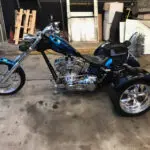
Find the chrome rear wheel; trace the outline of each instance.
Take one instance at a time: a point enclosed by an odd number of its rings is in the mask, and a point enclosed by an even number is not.
[[[130,114],[138,114],[148,109],[150,105],[150,97],[149,99],[150,93],[150,87],[147,85],[143,83],[136,83],[138,84],[134,84],[129,87],[124,91],[120,97],[120,106],[123,111]]]

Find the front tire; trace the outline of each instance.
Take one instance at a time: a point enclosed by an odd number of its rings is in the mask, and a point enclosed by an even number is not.
[[[113,93],[111,95],[111,99],[113,103],[115,109],[117,113],[123,116],[137,116],[142,114],[148,111],[150,107],[150,87],[146,82],[142,81],[134,81],[136,82],[131,82],[125,85],[119,89],[113,89]]]
[[[11,95],[17,93],[24,85],[26,80],[24,71],[23,70],[20,66],[11,76],[5,83],[0,83],[0,95]],[[4,76],[5,73],[11,69],[13,65],[11,64],[9,64],[2,62],[0,64],[0,78]]]

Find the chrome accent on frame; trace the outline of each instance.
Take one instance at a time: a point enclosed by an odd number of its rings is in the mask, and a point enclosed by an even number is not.
[[[96,87],[97,79],[97,77],[93,75],[88,75],[87,71],[88,71],[89,64],[87,63],[83,60],[79,58],[75,57],[63,57],[56,59],[54,64],[57,72],[59,73],[59,77],[60,83],[56,86],[59,88],[64,88],[70,91],[94,91]]]

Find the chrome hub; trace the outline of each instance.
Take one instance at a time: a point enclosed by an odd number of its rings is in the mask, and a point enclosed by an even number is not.
[[[16,73],[11,74],[11,75],[8,80],[7,80],[3,83],[2,81],[0,84],[0,93],[5,94],[10,93],[16,90],[19,86],[21,82],[21,78],[19,74],[15,72]],[[4,78],[5,75],[8,71],[8,66],[6,65],[0,65],[0,80]]]
[[[141,112],[147,109],[150,105],[150,100],[149,96],[150,94],[150,90],[149,86],[148,86],[144,84],[135,84],[129,87],[129,88],[125,90],[121,96],[120,101],[120,107],[127,113],[136,114]]]

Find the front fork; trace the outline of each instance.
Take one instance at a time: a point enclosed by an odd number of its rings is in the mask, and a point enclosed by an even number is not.
[[[13,62],[14,65],[13,66],[10,70],[8,70],[4,76],[0,81],[0,83],[5,83],[9,78],[16,70],[20,65],[21,62],[29,55],[31,51],[26,51],[28,52],[23,52],[23,53],[17,56]]]

